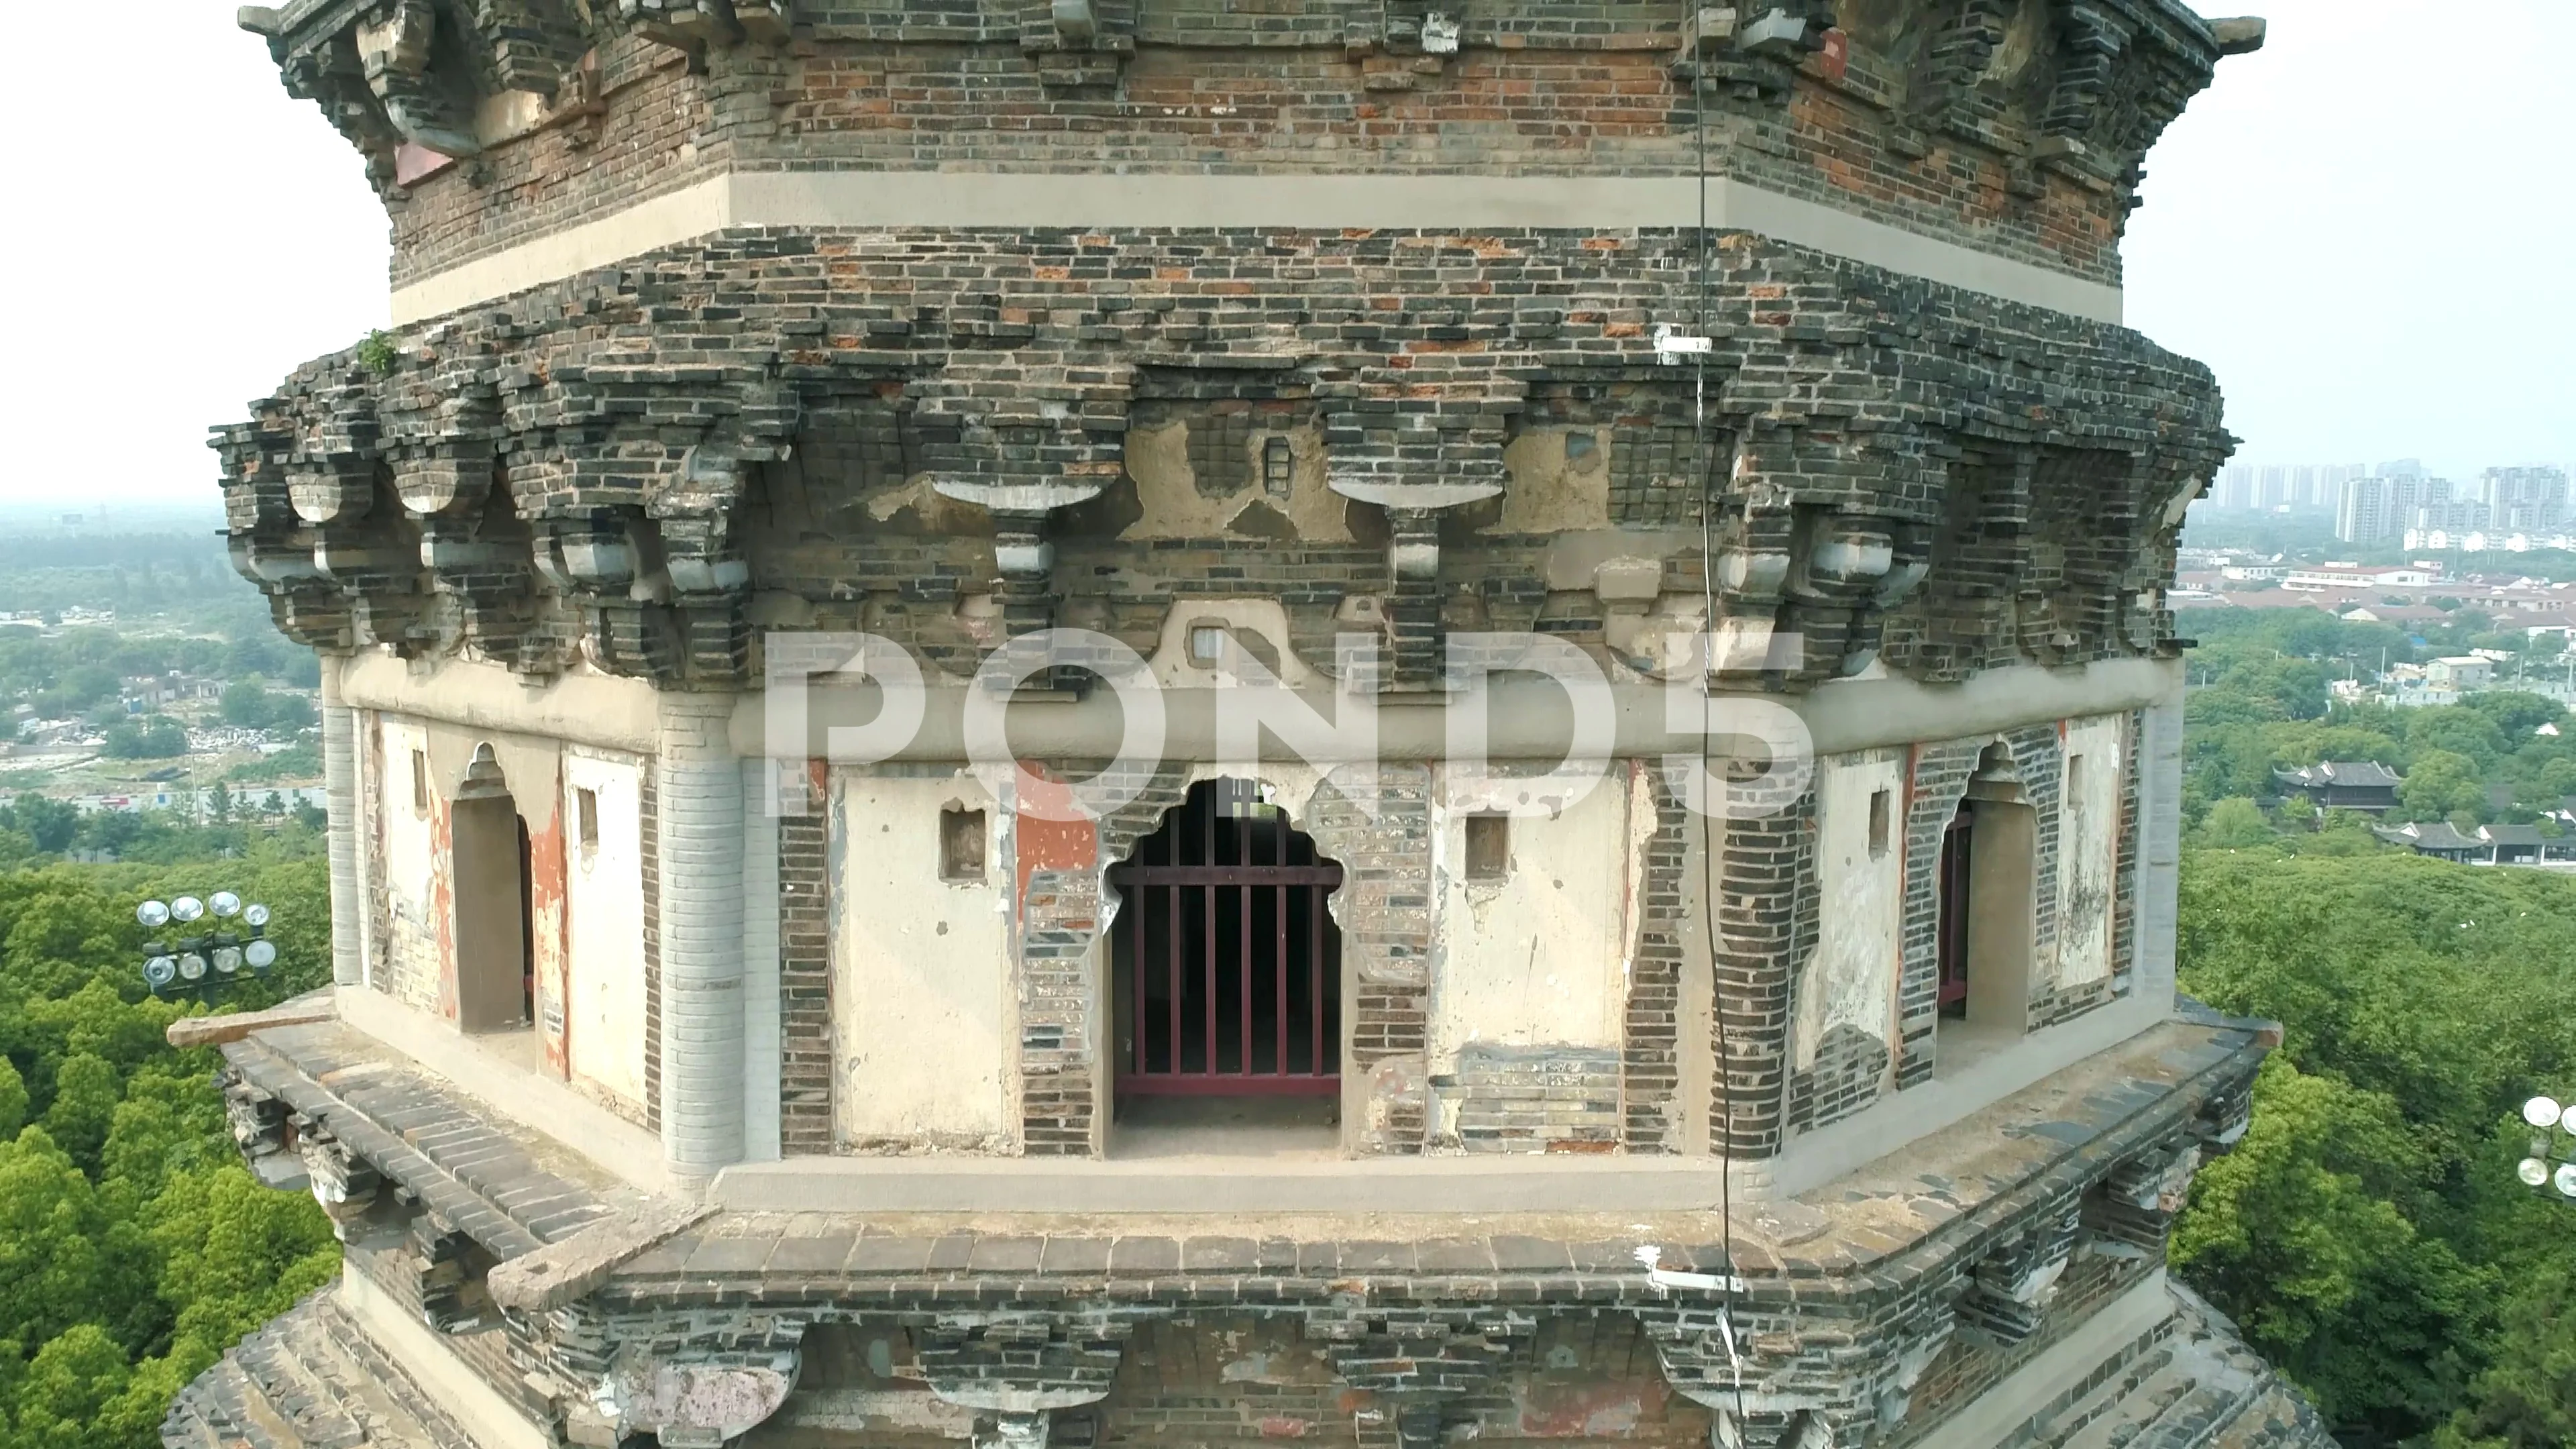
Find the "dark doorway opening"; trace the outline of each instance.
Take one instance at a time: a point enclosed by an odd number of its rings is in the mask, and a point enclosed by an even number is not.
[[[1965,1018],[1969,989],[1969,959],[1968,937],[1974,810],[1972,803],[1963,800],[1944,833],[1939,859],[1937,949],[1939,967],[1938,1012],[1941,1017]]]
[[[522,1021],[534,1022],[536,1013],[536,976],[534,958],[534,891],[532,843],[524,818],[517,818],[517,857],[518,861],[521,949]]]
[[[1343,873],[1249,781],[1223,779],[1199,784],[1108,878],[1123,900],[1111,932],[1112,989],[1118,1019],[1116,1093],[1121,1102],[1154,1097],[1337,1097],[1340,1089],[1340,937],[1326,903]]]
[[[451,806],[449,842],[452,889],[456,1021],[463,1030],[481,1032],[516,1028],[531,1022],[533,922],[531,861],[525,828],[500,768],[487,747],[480,747],[469,765]]]

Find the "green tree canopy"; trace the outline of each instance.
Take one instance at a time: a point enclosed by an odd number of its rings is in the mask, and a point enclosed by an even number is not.
[[[2243,1324],[2250,1339],[2310,1390],[2349,1443],[2439,1442],[2451,1449],[2543,1446],[2576,1409],[2576,1386],[2554,1346],[2533,1348],[2528,1334],[2566,1321],[2567,1303],[2529,1298],[2558,1273],[2576,1273],[2576,1239],[2559,1204],[2532,1199],[2512,1177],[2524,1136],[2515,1109],[2532,1092],[2576,1084],[2576,880],[2538,871],[2475,869],[2393,852],[2330,858],[2262,849],[2186,856],[2178,938],[2184,988],[2224,1010],[2283,1022],[2285,1040],[2257,1081],[2254,1122],[2236,1150],[2204,1166],[2173,1239],[2173,1265]]]

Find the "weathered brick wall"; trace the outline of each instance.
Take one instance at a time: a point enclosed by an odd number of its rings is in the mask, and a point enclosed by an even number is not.
[[[413,278],[733,167],[1056,171],[1381,172],[1674,176],[1705,169],[2054,269],[2116,282],[2116,243],[2136,182],[2123,170],[2207,77],[2210,56],[2130,44],[2121,64],[2144,78],[2108,99],[2057,73],[2057,56],[2010,51],[2020,65],[1930,64],[1918,54],[1962,51],[1938,14],[1877,8],[1845,35],[1846,66],[1810,59],[1794,79],[1787,65],[1723,60],[1711,76],[1705,135],[1676,62],[1681,6],[1526,3],[1467,15],[1458,54],[1433,58],[1380,46],[1381,9],[1328,0],[1268,6],[1257,16],[1202,2],[1144,6],[1131,27],[1133,55],[1080,61],[1099,84],[1060,84],[1061,53],[1023,50],[1023,35],[1049,36],[1043,16],[1000,0],[983,7],[917,14],[825,8],[790,46],[713,47],[699,66],[632,35],[608,40],[596,53],[601,115],[547,128],[391,192],[400,280]],[[2094,136],[2090,154],[2045,164],[2033,157],[2043,132]]]
[[[1683,1021],[1682,972],[1693,951],[1704,950],[1703,921],[1688,909],[1701,887],[1686,878],[1699,861],[1702,822],[1684,808],[1659,769],[1648,770],[1657,819],[1647,844],[1636,939],[1630,964],[1622,1050],[1622,1143],[1628,1152],[1665,1153],[1685,1151],[1680,1093],[1682,1052],[1703,1053],[1707,1023]]]
[[[779,784],[803,807],[778,818],[778,930],[780,946],[780,1126],[783,1155],[827,1154],[835,1149],[835,1043],[833,1038],[829,816],[826,812],[825,760],[782,767]]]
[[[1281,1441],[1353,1446],[1385,1440],[1378,1416],[1390,1406],[1385,1396],[1354,1387],[1336,1374],[1328,1346],[1306,1340],[1288,1322],[1247,1317],[1206,1317],[1191,1325],[1142,1325],[1130,1342],[1111,1392],[1091,1413],[1099,1445],[1188,1446]],[[1542,1316],[1527,1338],[1514,1339],[1487,1389],[1452,1401],[1442,1413],[1447,1434],[1481,1443],[1612,1442],[1696,1449],[1709,1443],[1708,1411],[1673,1394],[1662,1375],[1652,1347],[1631,1316],[1575,1313]]]
[[[1968,1332],[1956,1335],[1933,1362],[1915,1389],[1914,1406],[1903,1433],[1890,1439],[1890,1449],[1922,1438],[1949,1416],[2022,1367],[2113,1298],[2150,1276],[2155,1264],[2137,1259],[2084,1256],[2069,1264],[2040,1328],[2025,1341],[2007,1345]],[[2122,1361],[2116,1353],[2104,1367]]]
[[[1610,1152],[1621,1146],[1621,1054],[1617,1049],[1471,1043],[1461,1049],[1455,1072],[1434,1074],[1429,1085],[1456,1104],[1454,1141],[1442,1143],[1471,1153]],[[1459,962],[1454,969],[1475,969],[1473,963]]]
[[[388,200],[396,238],[394,282],[588,219],[597,212],[664,194],[700,180],[723,156],[699,153],[714,118],[706,77],[690,75],[684,54],[630,36],[608,42],[596,50],[605,109],[595,125],[558,126],[498,147],[414,184]]]
[[[649,767],[639,771],[639,809],[643,913],[644,968],[644,1104],[647,1129],[659,1132],[662,1123],[663,997],[661,986],[661,957],[662,945],[659,807],[659,770]]]
[[[553,1415],[552,1404],[526,1382],[529,1374],[541,1365],[543,1352],[535,1338],[494,1311],[487,1313],[483,1325],[468,1332],[439,1334],[443,1344],[488,1389],[529,1417],[541,1421]],[[414,1223],[399,1220],[398,1214],[379,1208],[383,1221],[370,1221],[362,1234],[353,1234],[343,1246],[343,1262],[415,1318],[423,1312],[423,1280],[419,1244],[413,1239]]]
[[[1791,558],[1837,538],[1931,566],[1916,597],[1884,613],[1866,578],[1721,588],[1722,617],[1777,622],[1808,637],[1798,682],[1830,676],[1886,634],[1889,664],[1929,679],[2018,659],[2062,664],[2155,650],[2170,626],[2148,595],[2171,567],[2167,530],[2103,525],[2111,513],[2142,517],[2209,467],[2225,447],[2207,374],[2121,331],[1955,291],[1741,234],[1720,239],[1712,272],[1711,475],[1705,484],[1653,427],[1621,423],[1687,405],[1689,378],[1645,362],[1648,325],[1693,311],[1688,235],[958,231],[741,233],[565,283],[407,339],[382,382],[345,356],[310,365],[229,440],[232,527],[254,556],[303,557],[321,538],[417,559],[423,530],[456,526],[350,502],[318,525],[290,508],[286,488],[318,436],[349,429],[347,468],[396,452],[401,476],[434,476],[446,452],[489,450],[491,495],[534,528],[510,606],[471,607],[435,573],[275,587],[280,622],[314,643],[474,644],[532,670],[563,668],[581,647],[616,672],[738,679],[748,657],[743,592],[642,601],[603,574],[631,529],[677,556],[737,548],[756,588],[802,599],[818,628],[869,627],[958,672],[994,643],[969,603],[996,597],[989,521],[930,493],[921,476],[1100,478],[1107,491],[1050,525],[1059,616],[1147,646],[1176,597],[1279,597],[1298,649],[1321,668],[1355,598],[1406,608],[1386,570],[1382,510],[1335,498],[1341,522],[1290,537],[1254,524],[1200,538],[1141,538],[1122,448],[1131,413],[1192,378],[1223,377],[1235,399],[1311,402],[1333,476],[1511,482],[1505,452],[1572,389],[1609,389],[1594,417],[1602,521],[1631,527],[1690,517],[1703,487],[1721,499],[1723,554]],[[1452,518],[1430,609],[1464,624],[1589,632],[1604,610],[1587,581],[1547,578],[1546,535],[1502,533],[1503,504]],[[719,495],[677,477],[687,435],[720,457],[801,445],[810,428],[827,453],[806,463],[742,465]],[[1671,590],[1696,582],[1696,548],[1664,538]],[[1965,544],[1934,526],[1962,509],[1994,526]],[[2069,440],[2120,468],[2043,466]],[[1933,647],[1932,622],[1974,634],[1973,654]],[[1925,427],[1919,396],[1941,397],[1958,426]],[[460,394],[484,411],[422,412],[421,401]],[[1988,476],[2005,477],[1999,513],[1977,501]],[[2088,510],[2046,503],[2082,492]]]
[[[1426,1051],[1432,945],[1431,772],[1426,766],[1381,765],[1374,822],[1328,777],[1312,805],[1310,831],[1322,853],[1344,865],[1345,883],[1329,900],[1342,937],[1349,1047],[1343,1070],[1366,1078],[1368,1113],[1361,1138],[1373,1151],[1419,1153],[1429,1131]]]
[[[1776,1156],[1784,1142],[1788,1047],[1794,971],[1814,942],[1819,905],[1813,883],[1815,795],[1810,790],[1792,807],[1768,816],[1720,822],[1714,1021],[1709,1025],[1716,1058],[1712,1077],[1711,1150],[1726,1157]]]
[[[1032,1156],[1085,1155],[1095,1150],[1101,1064],[1095,1048],[1104,1024],[1093,1020],[1098,992],[1093,958],[1100,944],[1105,871],[1155,829],[1164,813],[1182,802],[1189,781],[1185,767],[1166,765],[1140,782],[1135,799],[1105,819],[1093,824],[1056,825],[1043,853],[1034,835],[1045,827],[1027,814],[1018,820],[1009,868],[1018,885],[1020,1127],[1023,1151]],[[1065,778],[1088,778],[1105,770],[1105,764],[1066,763],[1060,769]]]

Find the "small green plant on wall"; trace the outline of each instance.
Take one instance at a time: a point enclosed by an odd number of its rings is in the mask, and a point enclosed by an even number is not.
[[[366,370],[380,377],[388,375],[394,370],[399,358],[397,344],[392,336],[381,330],[374,330],[358,345],[357,360]]]

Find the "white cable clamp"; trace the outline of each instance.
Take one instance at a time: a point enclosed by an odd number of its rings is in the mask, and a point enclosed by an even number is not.
[[[1739,1277],[1680,1272],[1660,1268],[1660,1245],[1640,1245],[1633,1250],[1633,1256],[1645,1268],[1648,1282],[1660,1295],[1677,1288],[1738,1293],[1746,1291],[1745,1281]],[[1717,1326],[1732,1365],[1740,1375],[1741,1361],[1730,1311],[1720,1309]]]
[[[1670,323],[1658,323],[1652,332],[1652,345],[1659,362],[1668,365],[1676,365],[1683,356],[1710,354],[1713,350],[1713,338],[1681,333]]]

